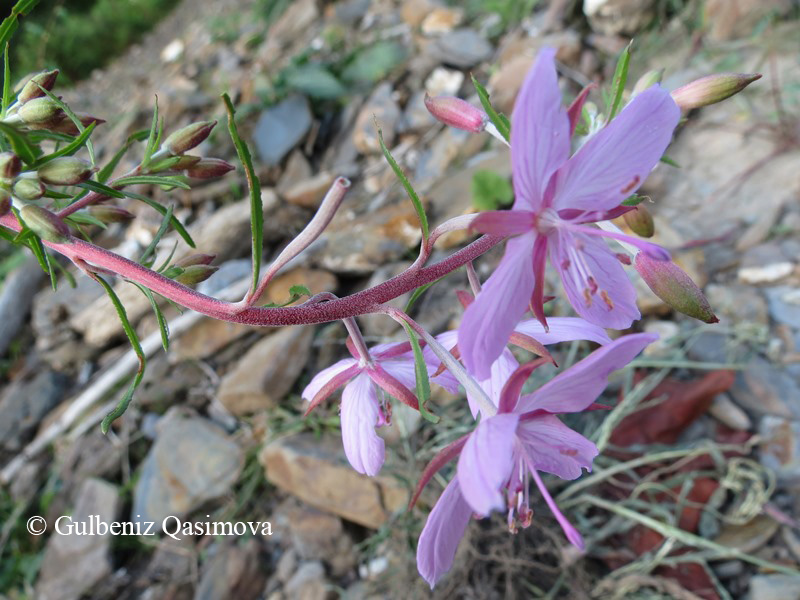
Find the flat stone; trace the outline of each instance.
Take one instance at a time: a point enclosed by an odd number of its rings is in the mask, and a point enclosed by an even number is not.
[[[765,293],[769,304],[770,314],[773,319],[779,323],[787,325],[796,330],[800,330],[800,289],[789,286],[780,286],[765,289]]]
[[[299,434],[275,441],[265,446],[259,456],[268,480],[275,485],[310,505],[366,527],[376,529],[386,522],[391,514],[404,508],[408,498],[408,491],[393,478],[385,476],[369,477],[355,472],[348,463],[344,454],[340,437],[332,435]]]
[[[788,575],[772,574],[770,575],[755,575],[750,578],[750,600],[800,600],[800,577]]]
[[[219,400],[232,414],[240,416],[275,407],[291,389],[294,383],[304,368],[309,356],[314,331],[313,327],[298,326],[283,328],[259,341],[249,349],[232,370],[222,380],[218,393]]]
[[[467,28],[461,28],[448,32],[434,42],[431,46],[431,53],[442,62],[461,68],[470,68],[487,59],[491,56],[493,49],[491,44],[474,30]]]
[[[353,142],[358,151],[364,154],[377,153],[381,151],[378,136],[377,126],[381,128],[386,146],[391,149],[394,143],[397,129],[401,115],[401,111],[393,98],[393,89],[391,84],[387,82],[378,85],[360,111],[354,126],[353,137]]]
[[[750,412],[761,415],[773,415],[788,418],[800,418],[800,407],[792,399],[800,398],[800,386],[786,370],[778,368],[761,358],[754,358],[737,379],[731,391],[731,395],[738,404]]]
[[[312,116],[308,102],[304,96],[292,95],[274,106],[262,112],[256,125],[253,136],[260,159],[266,166],[276,166],[303,138],[310,129],[312,122]]]
[[[112,534],[97,529],[99,523],[111,523],[116,520],[120,499],[118,491],[114,485],[99,479],[86,479],[81,487],[74,508],[69,517],[62,519],[59,525],[62,534],[56,533],[52,522],[48,527],[51,533],[44,555],[36,587],[36,598],[43,600],[76,600],[113,572],[110,554]],[[75,529],[79,524],[83,533],[84,522],[87,528],[86,533],[93,530],[93,534],[78,535]],[[71,523],[75,528],[68,529]]]
[[[159,528],[163,519],[168,516],[181,517],[203,503],[226,493],[237,479],[244,461],[242,449],[224,432],[209,421],[200,417],[183,415],[179,410],[173,409],[159,422],[157,439],[142,464],[141,473],[134,492],[131,520],[135,522],[155,521]]]
[[[40,423],[51,410],[55,408],[64,397],[69,380],[65,375],[51,371],[43,370],[28,381],[14,380],[4,391],[0,399],[0,449],[17,452],[33,436]]]
[[[436,7],[422,20],[421,29],[425,35],[433,35],[447,33],[451,31],[462,22],[465,13],[462,9],[454,7]]]
[[[194,596],[194,600],[215,600],[223,598],[235,598],[239,600],[255,600],[260,598],[267,578],[262,566],[264,561],[261,555],[260,546],[256,539],[251,538],[244,542],[228,541],[217,544],[210,552],[211,557],[203,566],[203,573]]]
[[[777,531],[780,525],[775,519],[765,515],[758,515],[748,522],[741,525],[725,524],[714,542],[728,548],[732,548],[750,554],[755,552],[766,544]]]
[[[748,286],[736,284],[710,284],[703,290],[715,314],[722,320],[729,320],[730,324],[749,323],[755,323],[766,326],[769,322],[769,313],[766,300],[760,290]]]
[[[756,246],[746,251],[742,259],[742,265],[738,271],[738,279],[745,283],[754,285],[775,283],[789,276],[794,271],[795,265],[783,253],[779,245],[775,243],[768,243]]]
[[[655,15],[655,0],[585,0],[583,4],[583,10],[593,30],[604,35],[613,36],[622,34],[633,35],[649,23]]]
[[[795,421],[771,415],[764,415],[759,425],[759,433],[763,439],[760,445],[760,460],[764,466],[773,470],[781,481],[795,484],[800,483],[800,421]]]
[[[283,194],[284,198],[291,204],[310,209],[317,209],[336,178],[331,172],[324,171],[314,175],[287,188]]]
[[[719,394],[714,399],[709,409],[709,414],[716,419],[728,427],[738,431],[750,431],[752,428],[752,422],[746,412],[733,402],[728,394]]]
[[[286,190],[299,183],[311,177],[313,172],[311,166],[300,149],[292,151],[285,165],[279,181],[276,187],[276,191],[280,196],[285,197]]]
[[[318,560],[301,564],[297,571],[286,584],[285,591],[289,598],[300,600],[327,600],[336,596],[326,580],[324,566]]]

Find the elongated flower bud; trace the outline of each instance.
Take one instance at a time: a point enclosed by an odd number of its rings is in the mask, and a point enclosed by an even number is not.
[[[0,217],[6,215],[9,211],[12,205],[10,193],[4,189],[0,189]]]
[[[218,266],[214,266],[199,264],[195,264],[184,268],[182,273],[173,278],[174,280],[185,285],[193,285],[206,280],[218,270]]]
[[[640,204],[624,214],[623,217],[627,225],[633,232],[639,236],[647,238],[652,237],[655,232],[654,222],[651,214],[647,208]]]
[[[20,173],[21,169],[21,159],[12,152],[4,152],[0,154],[0,178],[8,179],[12,179]]]
[[[60,71],[56,70],[40,72],[33,76],[23,87],[17,97],[18,103],[23,104],[33,99],[45,96],[46,95],[42,88],[48,91],[52,90]]]
[[[637,81],[632,91],[632,97],[644,91],[654,85],[661,82],[663,77],[664,69],[654,69],[643,74]]]
[[[45,208],[35,205],[30,204],[23,207],[20,211],[20,215],[25,224],[35,233],[44,240],[55,243],[64,243],[70,240],[70,231],[66,224],[57,216]]]
[[[190,168],[194,166],[203,159],[199,156],[183,154],[180,158],[173,166],[172,168],[176,170],[185,170]]]
[[[64,118],[64,114],[61,108],[49,97],[39,97],[31,100],[22,105],[19,109],[17,113],[24,123],[30,126],[40,128],[44,128],[52,126],[58,123]]]
[[[88,211],[90,215],[105,223],[116,223],[129,222],[135,218],[134,214],[122,208],[108,205],[95,205],[89,207]]]
[[[208,265],[216,259],[216,255],[212,254],[197,253],[188,256],[176,262],[175,266],[184,268],[195,265]]]
[[[643,252],[639,252],[636,256],[634,262],[634,267],[653,292],[663,301],[672,308],[677,311],[708,323],[715,323],[720,321],[714,314],[707,299],[700,289],[684,271],[673,262],[668,260],[664,261],[653,259]]]
[[[187,175],[198,179],[207,179],[219,177],[236,168],[229,163],[221,159],[215,158],[203,158],[192,166],[186,169]]]
[[[82,159],[74,157],[59,157],[48,162],[38,169],[37,173],[41,181],[48,184],[55,185],[74,185],[86,181],[92,174],[94,170],[90,163]]]
[[[440,96],[432,97],[426,94],[424,100],[426,108],[439,121],[447,125],[474,133],[484,131],[488,118],[485,112],[460,98],[448,96]]]
[[[671,95],[675,102],[682,110],[686,111],[716,103],[728,98],[741,91],[751,83],[761,78],[761,74],[720,73],[707,76],[694,81],[673,91]]]
[[[16,180],[12,187],[12,192],[15,197],[28,201],[36,200],[42,197],[46,190],[42,183],[38,179],[26,177]]]
[[[171,155],[180,155],[196,147],[206,139],[216,125],[217,121],[205,121],[191,124],[171,134],[164,142],[162,147],[168,151]]]

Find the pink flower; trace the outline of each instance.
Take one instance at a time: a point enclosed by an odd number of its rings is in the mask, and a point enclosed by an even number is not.
[[[310,403],[307,413],[344,384],[341,406],[341,421],[342,437],[345,454],[352,467],[360,473],[373,476],[379,472],[384,462],[385,454],[384,442],[375,431],[376,427],[388,424],[391,412],[381,392],[387,393],[415,409],[419,409],[417,396],[410,389],[415,387],[414,360],[408,343],[380,344],[371,349],[369,361],[352,358],[344,359],[318,373],[303,391],[302,398]]]
[[[431,512],[420,536],[417,553],[418,571],[432,587],[452,565],[457,547],[472,514],[485,516],[494,510],[506,510],[510,529],[514,531],[518,523],[524,528],[530,524],[532,515],[529,505],[529,485],[531,477],[571,543],[583,549],[583,538],[560,511],[541,480],[540,471],[570,480],[579,477],[584,469],[591,470],[592,462],[598,451],[593,443],[558,420],[557,414],[578,412],[596,407],[593,403],[606,386],[609,374],[628,363],[646,346],[658,337],[652,334],[636,334],[623,337],[599,349],[534,392],[520,396],[521,388],[537,363],[522,366],[508,379],[501,394],[496,415],[484,417],[475,429],[446,448],[432,460],[423,473],[412,502],[416,501],[423,487],[442,466],[458,455],[457,475],[446,488]]]
[[[512,117],[511,150],[515,201],[512,211],[485,211],[475,221],[472,227],[485,233],[510,236],[504,257],[472,305],[466,311],[459,332],[459,347],[466,367],[480,377],[487,377],[490,366],[505,347],[513,328],[530,305],[539,322],[546,324],[543,306],[545,264],[547,257],[559,272],[570,303],[581,317],[606,328],[625,329],[639,316],[634,289],[616,256],[597,236],[621,238],[660,260],[669,259],[668,253],[658,246],[588,225],[618,215],[621,202],[636,191],[664,153],[681,113],[669,94],[656,85],[637,95],[614,120],[594,135],[570,158],[570,118],[562,106],[552,48],[541,51],[519,94]]]

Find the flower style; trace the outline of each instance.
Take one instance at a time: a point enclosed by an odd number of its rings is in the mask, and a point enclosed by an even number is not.
[[[378,388],[417,410],[419,405],[416,395],[411,391],[415,386],[416,380],[413,355],[409,343],[380,344],[369,350],[367,358],[355,358],[358,354],[348,339],[348,346],[354,358],[344,359],[318,373],[302,392],[302,398],[310,403],[306,414],[332,394],[335,390],[344,385],[341,406],[341,421],[342,437],[345,454],[352,467],[360,473],[373,476],[379,472],[384,462],[385,448],[383,439],[378,436],[374,429],[390,423],[391,411]],[[440,378],[432,378],[435,383]]]
[[[452,565],[457,547],[472,514],[486,516],[494,510],[507,510],[509,526],[513,533],[518,524],[525,528],[531,523],[532,513],[529,507],[529,483],[531,477],[571,543],[583,549],[583,538],[559,510],[542,482],[539,470],[569,480],[579,477],[583,469],[591,470],[592,462],[598,451],[593,443],[562,423],[556,415],[577,412],[598,407],[593,403],[605,387],[610,373],[630,362],[642,349],[658,337],[652,334],[636,334],[626,336],[604,346],[532,393],[520,396],[522,387],[531,372],[541,361],[522,366],[508,379],[500,396],[496,415],[486,415],[473,431],[444,449],[424,470],[412,502],[416,501],[423,487],[440,468],[458,455],[457,475],[448,485],[432,510],[420,536],[417,553],[418,571],[432,587]]]
[[[681,113],[668,92],[655,85],[635,97],[616,118],[595,134],[570,158],[570,117],[561,104],[552,48],[541,51],[519,94],[512,117],[511,152],[515,202],[511,211],[489,211],[479,215],[472,227],[484,233],[510,236],[504,257],[472,305],[466,311],[459,332],[459,347],[466,367],[480,377],[487,378],[491,364],[500,355],[515,325],[530,305],[535,317],[546,326],[543,304],[545,264],[547,257],[559,272],[567,295],[578,315],[605,328],[625,329],[639,316],[634,289],[621,266],[622,257],[615,255],[597,236],[626,240],[658,260],[669,259],[667,251],[655,245],[588,225],[621,214],[620,203],[637,190],[664,153]]]

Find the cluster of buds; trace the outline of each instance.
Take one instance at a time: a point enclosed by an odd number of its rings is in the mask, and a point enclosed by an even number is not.
[[[167,170],[184,172],[190,177],[197,179],[210,179],[220,177],[236,168],[226,161],[218,158],[208,158],[187,154],[206,140],[216,126],[217,120],[196,122],[188,125],[172,133],[162,144],[158,152],[153,156],[154,162],[149,168],[149,172],[159,172]]]

